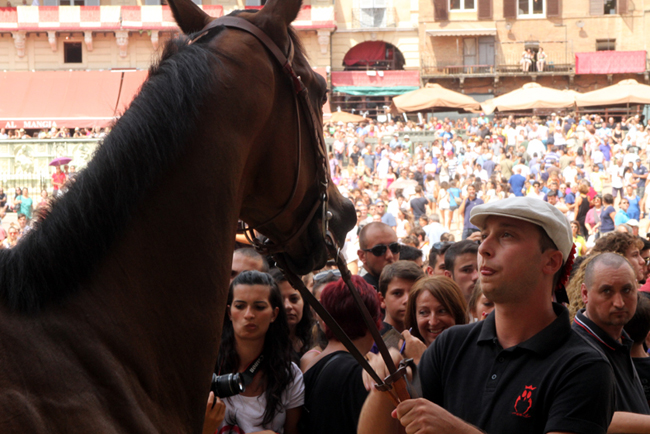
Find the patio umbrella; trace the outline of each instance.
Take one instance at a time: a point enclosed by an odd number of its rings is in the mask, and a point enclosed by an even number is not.
[[[579,107],[594,106],[604,106],[630,103],[635,104],[650,104],[650,86],[638,83],[635,79],[626,79],[614,85],[597,90],[585,93],[576,98],[576,102]]]
[[[324,121],[335,123],[341,122],[346,123],[356,123],[361,122],[367,119],[362,116],[356,115],[348,112],[342,111],[336,111],[332,113],[330,118]]]
[[[51,166],[58,166],[68,164],[71,160],[72,162],[72,158],[68,157],[58,157],[54,159],[48,164]]]
[[[479,112],[481,108],[479,103],[471,97],[445,88],[437,84],[432,83],[428,83],[425,87],[393,98],[393,104],[399,112],[411,112],[439,108],[449,108],[457,110],[464,110],[474,112]]]
[[[539,108],[546,108],[553,109],[571,107],[575,105],[575,100],[579,93],[571,90],[560,90],[552,88],[544,87],[534,82],[526,84],[520,88],[482,103],[483,111],[487,114],[492,114],[495,110],[504,111],[508,111],[525,110]]]

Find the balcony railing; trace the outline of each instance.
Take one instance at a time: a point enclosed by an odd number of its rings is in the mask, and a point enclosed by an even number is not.
[[[496,53],[492,63],[481,63],[463,64],[462,59],[457,56],[445,58],[435,58],[431,53],[423,52],[421,56],[421,70],[422,76],[485,76],[509,74],[513,75],[532,74],[565,74],[575,72],[575,60],[573,50],[570,45],[563,42],[549,43],[544,46],[547,57],[543,70],[538,71],[535,58],[528,71],[524,71],[521,62],[521,55],[525,46],[525,42],[520,43],[509,43],[495,44]]]

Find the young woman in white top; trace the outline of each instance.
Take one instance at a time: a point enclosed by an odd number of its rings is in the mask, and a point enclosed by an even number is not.
[[[304,384],[301,371],[291,360],[292,345],[289,336],[289,328],[280,290],[269,274],[256,271],[244,271],[237,276],[230,285],[227,309],[217,364],[217,375],[242,373],[259,360],[259,368],[243,393],[222,399],[226,406],[225,416],[218,433],[273,433],[296,434],[304,400]]]

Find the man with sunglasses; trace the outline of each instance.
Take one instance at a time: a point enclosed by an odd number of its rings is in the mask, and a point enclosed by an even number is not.
[[[361,277],[378,290],[379,277],[385,266],[399,260],[400,246],[397,241],[397,236],[394,230],[389,226],[381,222],[374,222],[368,224],[362,228],[359,234],[359,245],[358,256],[362,263],[366,273]]]

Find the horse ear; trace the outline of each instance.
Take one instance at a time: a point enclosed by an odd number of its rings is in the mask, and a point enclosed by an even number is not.
[[[268,0],[261,12],[271,13],[274,17],[282,22],[288,27],[296,18],[302,6],[302,0]]]
[[[211,21],[211,17],[201,9],[191,0],[168,0],[168,2],[172,11],[174,18],[184,34],[190,34],[201,30]]]

